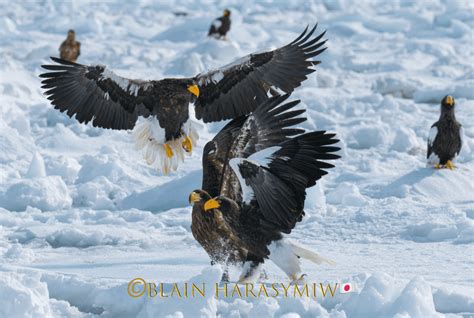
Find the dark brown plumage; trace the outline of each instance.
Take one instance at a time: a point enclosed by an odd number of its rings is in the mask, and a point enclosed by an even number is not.
[[[202,245],[204,240],[200,235],[209,235],[213,230],[212,225],[207,225],[208,229],[200,234],[196,232],[198,218],[200,223],[211,222],[209,217],[222,219],[228,225],[220,227],[225,231],[215,235],[220,238],[220,244],[226,244],[231,237],[231,243],[225,249],[232,250],[235,246],[247,252],[245,260],[250,266],[241,279],[251,276],[255,270],[270,254],[268,247],[271,243],[282,239],[282,233],[290,233],[298,221],[302,220],[306,188],[313,186],[317,180],[327,173],[325,170],[334,166],[321,160],[330,160],[340,158],[334,152],[340,148],[330,146],[338,141],[333,134],[327,134],[323,131],[304,134],[291,138],[290,137],[304,132],[290,126],[303,122],[305,118],[297,117],[305,111],[288,111],[300,101],[296,101],[277,107],[287,96],[273,98],[261,106],[244,121],[236,120],[230,123],[210,142],[206,146],[203,158],[204,173],[203,178],[203,190],[197,190],[192,193],[199,193],[192,202],[199,202],[193,206],[193,234]]]
[[[204,209],[204,203],[212,198],[205,190],[197,190],[190,194],[189,202],[194,202],[191,227],[193,235],[209,255],[212,263],[216,263],[223,264],[227,263],[234,264],[245,260],[247,252],[242,246],[238,237],[232,234],[232,230],[224,219],[223,215],[218,210],[211,213],[201,213]]]
[[[192,219],[192,233],[195,238],[207,252],[212,262],[223,264],[232,264],[241,263],[256,256],[248,252],[244,244],[225,220],[221,212],[217,210],[204,213],[204,203],[213,197],[223,194],[238,202],[242,202],[242,192],[236,175],[228,165],[230,159],[238,156],[247,157],[253,153],[286,140],[291,136],[304,132],[300,129],[290,127],[307,120],[298,116],[304,112],[303,110],[290,110],[300,101],[295,101],[279,106],[289,95],[272,97],[258,108],[253,114],[235,119],[228,124],[210,141],[204,147],[202,163],[203,167],[203,179],[202,190],[196,190],[190,194],[189,202],[193,204]]]
[[[61,59],[71,62],[75,62],[79,56],[81,52],[80,51],[80,46],[81,46],[80,42],[76,41],[75,38],[75,31],[73,30],[69,30],[67,36],[66,40],[61,43],[59,50]]]

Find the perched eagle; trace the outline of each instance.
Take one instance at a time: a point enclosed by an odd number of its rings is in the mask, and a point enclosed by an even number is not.
[[[80,42],[76,41],[75,38],[75,31],[73,30],[69,30],[67,36],[66,40],[61,43],[59,50],[61,59],[71,62],[75,62],[79,56],[80,54]]]
[[[208,35],[214,37],[218,39],[223,38],[225,38],[227,33],[230,29],[231,23],[230,17],[231,13],[228,9],[224,9],[223,16],[215,19],[212,23],[209,30]]]
[[[427,155],[428,163],[435,166],[438,169],[445,167],[451,170],[455,167],[453,163],[454,158],[460,153],[462,145],[462,137],[463,133],[461,124],[455,119],[455,102],[453,96],[447,95],[441,100],[441,114],[439,120],[432,125],[429,133]]]
[[[244,270],[239,281],[244,282],[252,279],[260,264],[268,257],[294,281],[300,278],[299,258],[303,257],[318,263],[326,260],[315,253],[284,239],[282,233],[288,234],[304,216],[303,209],[307,188],[312,186],[334,165],[321,161],[337,159],[339,155],[333,154],[340,149],[331,145],[338,142],[334,134],[328,134],[323,131],[306,133],[302,130],[290,127],[307,119],[299,116],[304,110],[290,110],[300,102],[295,101],[279,106],[289,95],[272,98],[260,106],[251,115],[233,120],[218,133],[213,140],[206,144],[203,155],[203,189],[195,190],[190,194],[189,201],[193,204],[192,219],[192,234],[209,254],[212,261],[225,264],[244,263]]]
[[[251,54],[221,68],[189,78],[171,78],[147,81],[126,79],[115,74],[103,65],[86,66],[55,58],[51,59],[59,64],[42,66],[49,71],[40,75],[45,93],[57,109],[71,117],[75,115],[77,120],[82,123],[92,122],[92,126],[121,130],[134,128],[139,116],[146,118],[134,131],[138,148],[142,150],[147,163],[159,167],[166,173],[171,169],[176,170],[179,161],[183,160],[184,151],[191,152],[193,143],[198,137],[194,123],[189,118],[189,104],[194,102],[196,117],[206,122],[210,122],[231,119],[250,113],[260,104],[268,99],[268,92],[277,89],[287,93],[291,92],[302,83],[320,62],[311,59],[325,50],[323,37],[325,32],[313,37],[316,26],[311,30],[305,29],[301,35],[289,44],[272,51]]]

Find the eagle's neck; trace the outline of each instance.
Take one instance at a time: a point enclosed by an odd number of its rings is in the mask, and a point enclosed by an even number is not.
[[[440,120],[451,122],[456,122],[454,108],[447,109],[443,107],[442,107],[441,111]]]

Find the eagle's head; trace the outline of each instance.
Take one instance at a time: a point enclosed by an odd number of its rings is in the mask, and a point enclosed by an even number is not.
[[[223,16],[226,17],[230,17],[231,13],[230,10],[226,9],[225,9],[223,13]]]
[[[185,85],[187,92],[191,94],[191,100],[193,101],[200,96],[200,91],[199,86],[198,86],[196,81],[194,80],[190,80],[185,83]]]
[[[207,201],[211,199],[211,197],[206,191],[199,189],[192,191],[189,196],[189,202],[192,206],[193,205],[197,203],[205,204],[206,202]]]
[[[443,109],[450,109],[454,108],[455,104],[455,102],[454,98],[450,95],[446,95],[442,100],[441,104]]]
[[[68,40],[73,41],[75,40],[75,31],[71,29],[68,31],[67,38]]]

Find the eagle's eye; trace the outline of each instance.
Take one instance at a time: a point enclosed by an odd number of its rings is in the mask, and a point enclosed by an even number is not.
[[[196,202],[199,202],[201,199],[201,197],[199,193],[195,191],[193,191],[189,196],[189,203],[192,204]]]

